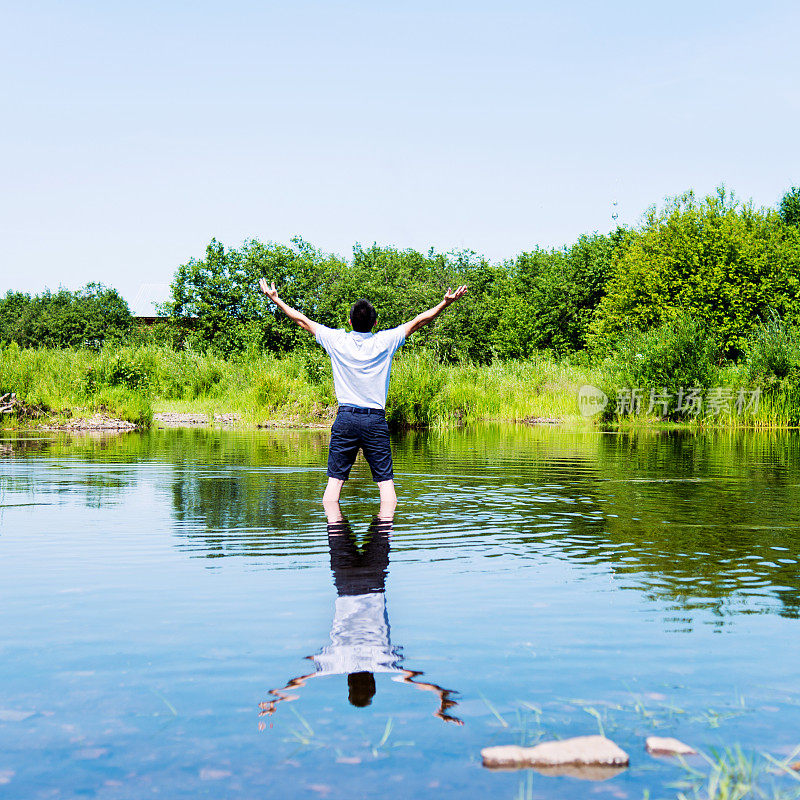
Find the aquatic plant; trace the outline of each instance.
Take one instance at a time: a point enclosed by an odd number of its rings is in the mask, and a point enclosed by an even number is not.
[[[800,778],[789,766],[797,751],[781,762],[770,756],[744,752],[739,745],[720,750],[712,749],[709,754],[699,754],[705,766],[695,767],[680,759],[686,774],[682,780],[672,785],[679,790],[677,800],[740,800],[744,798],[763,798],[767,800],[791,800],[800,797],[800,786],[787,787],[777,782],[775,778],[784,777],[800,782]]]

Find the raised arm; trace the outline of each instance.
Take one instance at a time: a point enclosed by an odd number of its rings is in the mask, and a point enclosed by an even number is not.
[[[425,691],[430,691],[437,695],[440,701],[440,705],[434,713],[434,716],[446,722],[450,722],[460,725],[464,724],[462,720],[448,713],[449,709],[457,705],[456,701],[451,699],[451,695],[455,693],[453,690],[448,690],[438,685],[426,682],[418,681],[414,679],[424,673],[417,671],[404,669],[400,671],[404,677],[393,679],[412,685],[418,689]]]
[[[315,672],[299,676],[288,681],[285,687],[278,689],[270,689],[269,693],[274,699],[267,701],[263,701],[258,704],[259,712],[258,716],[272,715],[275,712],[277,704],[281,702],[290,702],[297,699],[298,695],[294,694],[287,694],[290,690],[299,688],[305,686],[305,682],[309,679],[315,677],[317,673]]]
[[[279,298],[274,282],[269,285],[263,277],[259,282],[259,288],[265,294],[291,319],[297,323],[300,327],[315,335],[316,333],[318,324],[308,318],[304,314],[289,306]]]
[[[462,285],[452,292],[449,287],[442,300],[438,305],[420,314],[412,320],[404,324],[404,331],[406,338],[434,319],[451,304],[462,297],[467,292],[467,285]]]

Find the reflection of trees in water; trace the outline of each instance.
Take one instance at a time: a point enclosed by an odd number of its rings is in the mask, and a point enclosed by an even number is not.
[[[684,608],[707,607],[722,615],[748,594],[776,597],[782,605],[781,615],[795,617],[800,613],[800,575],[798,569],[800,522],[796,502],[800,480],[800,439],[795,435],[724,433],[699,437],[685,434],[658,437],[656,442],[627,437],[619,443],[630,473],[650,482],[608,484],[608,510],[619,515],[607,521],[609,556],[618,574],[631,575],[639,569],[651,570],[662,580],[645,587],[657,597],[671,597]],[[680,481],[661,481],[665,465],[677,464]],[[636,560],[623,560],[625,551]],[[634,547],[623,548],[626,541],[633,541]]]
[[[791,433],[733,432],[694,434],[678,432],[619,434],[489,425],[469,432],[411,433],[393,440],[402,497],[395,547],[399,550],[440,549],[449,539],[455,554],[459,542],[474,541],[479,548],[488,533],[502,537],[504,551],[522,556],[563,558],[576,563],[608,565],[626,585],[686,612],[703,607],[724,615],[764,609],[752,606],[750,595],[777,598],[785,616],[800,616],[800,507],[800,436]],[[181,545],[204,555],[318,552],[321,546],[307,511],[318,503],[324,477],[328,433],[303,431],[249,432],[178,429],[170,431],[107,437],[7,437],[5,460],[44,458],[76,463],[149,465],[163,471]],[[7,492],[72,492],[83,486],[86,504],[100,505],[139,481],[138,469],[65,471],[63,480],[49,464],[47,471],[6,469],[0,484]]]
[[[404,496],[395,546],[399,551],[441,548],[449,539],[455,553],[459,544],[482,545],[489,530],[501,535],[508,552],[537,557],[553,557],[586,564],[607,565],[628,586],[684,612],[709,608],[721,617],[753,610],[748,595],[770,596],[780,601],[783,616],[800,614],[800,577],[798,569],[800,519],[794,509],[800,476],[798,436],[740,433],[698,435],[672,432],[620,435],[506,428],[469,432],[413,433],[394,441],[397,471],[415,473],[417,478],[400,479]],[[241,458],[279,466],[316,466],[316,471],[299,470],[291,475],[241,470],[225,473],[185,470],[172,482],[175,519],[198,522],[198,528],[180,531],[210,557],[226,553],[275,554],[320,548],[312,529],[304,533],[302,521],[319,498],[327,437],[323,433],[318,447],[301,453],[280,445]],[[430,538],[431,517],[436,516],[437,537]],[[448,485],[459,489],[451,496]]]
[[[226,432],[209,441],[207,437],[200,440],[205,460],[195,458],[192,464],[187,463],[173,474],[171,493],[174,520],[181,524],[175,529],[189,548],[209,557],[231,554],[257,555],[267,553],[278,554],[287,533],[292,533],[293,551],[307,549],[296,521],[306,518],[310,504],[318,504],[325,479],[324,468],[327,451],[327,432],[300,432],[258,433],[231,437]],[[308,533],[308,546],[315,537]]]
[[[593,565],[609,565],[615,575],[650,598],[673,605],[680,613],[709,608],[723,620],[728,614],[764,612],[752,606],[750,596],[777,598],[782,616],[800,616],[800,517],[796,499],[800,491],[800,436],[794,433],[712,432],[697,435],[679,431],[598,434],[543,430],[486,429],[479,438],[448,433],[443,444],[419,434],[400,445],[411,456],[415,473],[435,473],[437,469],[467,472],[448,483],[459,484],[458,498],[472,496],[471,525],[457,532],[459,541],[478,541],[490,530],[497,529],[511,551]],[[411,536],[395,542],[398,549],[430,545]],[[463,498],[453,512],[464,517]],[[486,465],[486,477],[474,469],[482,463]]]
[[[800,522],[795,505],[800,483],[800,440],[798,436],[736,433],[696,435],[674,433],[654,435],[601,436],[597,459],[599,482],[592,493],[603,512],[602,524],[575,516],[569,534],[556,536],[564,557],[593,564],[609,563],[615,574],[653,599],[665,600],[684,610],[711,609],[720,616],[748,610],[748,595],[772,596],[781,603],[780,614],[790,617],[800,616],[800,575],[797,570],[800,552]]]
[[[224,526],[226,516],[234,523],[265,525],[264,510],[270,523],[275,523],[295,499],[299,510],[305,496],[316,496],[321,477],[308,469],[323,464],[327,445],[327,432],[281,431],[273,433],[250,431],[219,431],[204,429],[177,429],[144,434],[133,433],[97,435],[59,433],[6,435],[0,455],[7,463],[30,461],[32,469],[4,470],[0,477],[0,488],[10,492],[68,494],[73,498],[82,491],[86,505],[97,507],[113,500],[123,490],[135,487],[145,475],[160,470],[168,474],[168,482],[173,484],[173,507],[177,519],[186,520],[196,516]],[[260,468],[296,470],[292,477],[296,493],[287,485],[286,476],[272,473],[267,480],[256,472]],[[267,502],[253,502],[253,485],[262,493],[267,486]],[[98,465],[99,469],[65,469],[83,464]],[[244,497],[250,499],[243,514],[236,511]],[[36,459],[46,459],[48,463],[37,468]],[[117,465],[146,468],[117,469]],[[307,491],[301,486],[303,482],[314,488]],[[207,477],[213,482],[201,487]]]
[[[69,435],[27,433],[19,435],[8,435],[0,445],[0,457],[6,465],[0,474],[0,497],[5,498],[5,493],[9,492],[18,497],[23,496],[32,497],[46,493],[58,502],[61,498],[74,500],[77,492],[82,492],[82,501],[87,507],[98,508],[113,500],[122,490],[136,485],[136,477],[133,471],[90,470],[70,469],[70,467],[84,463],[107,463],[110,455],[116,448],[114,437],[93,435],[74,438]],[[46,459],[48,463],[37,470],[36,459]],[[16,470],[13,465],[27,464],[24,469]]]
[[[209,475],[204,472],[185,472],[174,477],[171,491],[174,519],[181,524],[175,529],[189,548],[201,552],[209,558],[228,554],[257,555],[268,553],[276,554],[276,545],[281,545],[286,533],[291,533],[293,550],[307,549],[296,521],[307,516],[312,499],[318,502],[324,478],[320,472],[283,474],[255,471],[240,470],[226,474]]]

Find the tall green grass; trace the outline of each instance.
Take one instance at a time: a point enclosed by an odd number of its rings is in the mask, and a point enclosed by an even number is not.
[[[616,350],[598,366],[602,376],[599,385],[611,399],[600,418],[604,424],[621,426],[647,424],[657,420],[683,423],[692,427],[757,428],[778,428],[795,427],[800,424],[800,335],[784,326],[778,318],[754,330],[738,363],[722,360],[707,326],[691,317],[682,316],[646,331],[633,331],[619,339]],[[691,389],[697,389],[702,399],[699,412],[678,408],[678,399]],[[640,406],[631,411],[632,402],[621,414],[615,399],[634,389],[640,389]],[[658,396],[668,398],[666,409],[658,404]],[[651,389],[655,394],[655,404],[650,402]]]
[[[597,378],[590,370],[541,356],[523,361],[496,362],[486,367],[471,364],[443,365],[426,354],[411,354],[397,360],[393,369],[387,405],[387,418],[396,426],[432,426],[474,422],[482,420],[521,420],[532,417],[559,418],[578,418],[577,389],[581,384]]]
[[[152,395],[146,385],[130,385],[123,380],[116,380],[103,371],[113,356],[114,351],[111,347],[99,354],[89,350],[71,350],[21,349],[14,343],[0,350],[0,395],[13,392],[22,404],[23,414],[4,415],[3,423],[7,425],[43,418],[85,416],[98,412],[104,412],[114,417],[127,420],[143,427],[149,426],[152,420]]]
[[[153,344],[86,350],[28,350],[12,345],[0,349],[0,393],[15,392],[26,408],[40,411],[45,416],[85,416],[99,410],[145,427],[151,423],[154,411],[206,413],[237,412],[245,425],[274,420],[303,423],[324,422],[332,418],[336,405],[329,359],[322,351],[298,352],[282,356],[247,351],[235,360]],[[394,361],[386,416],[394,427],[445,427],[487,420],[523,420],[534,416],[580,422],[576,397],[578,387],[586,383],[605,389],[611,399],[605,417],[593,418],[589,424],[631,425],[650,424],[656,417],[645,413],[621,418],[611,413],[619,386],[656,384],[657,390],[682,380],[698,382],[698,374],[704,385],[753,386],[758,380],[766,386],[757,412],[744,415],[731,413],[689,421],[693,424],[729,427],[791,427],[800,421],[800,392],[791,370],[778,380],[769,381],[747,361],[723,368],[708,362],[709,356],[695,346],[692,333],[631,343],[638,348],[625,363],[622,353],[593,367],[575,359],[557,361],[543,353],[522,361],[496,362],[487,366],[464,363],[446,366],[424,351],[401,353]],[[5,415],[3,425],[27,424],[29,419]],[[773,363],[762,356],[772,346],[762,342],[758,364]],[[692,366],[692,353],[703,355],[703,364]]]
[[[408,353],[395,358],[387,403],[387,418],[393,427],[449,426],[489,419],[520,420],[533,416],[548,417],[575,417],[577,413],[575,398],[578,385],[586,378],[586,370],[543,358],[520,362],[507,362],[481,367],[469,364],[442,365],[429,353]],[[218,362],[222,373],[219,381],[207,391],[166,391],[167,379],[158,375],[154,381],[158,410],[179,411],[189,409],[209,413],[224,411],[239,412],[244,421],[255,422],[278,418],[303,422],[323,421],[332,417],[336,405],[330,365],[325,353],[293,353],[281,358],[265,355],[252,355],[237,361]]]
[[[323,352],[299,352],[280,357],[253,352],[229,361],[214,356],[153,345],[105,348],[97,352],[85,350],[26,350],[12,345],[0,351],[0,392],[15,392],[25,405],[52,415],[79,415],[99,410],[147,426],[154,411],[215,412],[238,412],[243,422],[255,423],[271,419],[304,422],[323,421],[332,417],[336,404],[329,361]],[[588,379],[586,369],[540,357],[525,361],[498,363],[486,367],[467,364],[444,366],[428,353],[408,353],[395,359],[387,409],[389,422],[396,427],[441,426],[491,419],[518,420],[533,416],[566,418],[577,415],[575,396],[578,385]]]

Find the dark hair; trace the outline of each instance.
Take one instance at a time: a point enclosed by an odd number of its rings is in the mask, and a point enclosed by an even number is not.
[[[376,692],[376,686],[373,673],[365,671],[350,673],[347,678],[349,694],[348,695],[349,702],[354,706],[359,707],[364,707],[370,705]]]
[[[377,319],[377,313],[373,305],[367,299],[358,299],[351,308],[350,319],[353,329],[358,332],[368,333],[374,325]]]

